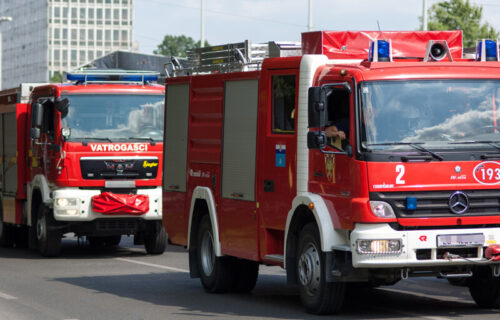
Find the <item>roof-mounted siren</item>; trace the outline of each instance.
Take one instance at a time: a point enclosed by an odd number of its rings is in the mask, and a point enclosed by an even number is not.
[[[381,39],[377,40],[370,41],[369,50],[369,55],[368,60],[374,62],[393,62],[392,55],[392,45],[391,40],[385,40]]]
[[[427,43],[426,51],[424,59],[424,62],[435,61],[440,61],[447,57],[449,61],[453,61],[447,42],[448,41],[442,40],[429,40],[428,45]]]
[[[481,40],[477,40],[476,43],[476,61],[500,61],[499,58],[499,51],[498,40],[483,39]]]

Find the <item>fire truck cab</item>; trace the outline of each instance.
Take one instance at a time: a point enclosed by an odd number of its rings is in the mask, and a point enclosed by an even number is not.
[[[1,202],[0,241],[3,246],[29,246],[38,249],[43,256],[59,256],[63,234],[73,233],[78,237],[85,236],[91,246],[117,246],[122,235],[134,235],[136,243],[144,244],[148,253],[157,254],[164,252],[166,241],[166,234],[161,224],[162,209],[161,172],[163,142],[164,87],[154,83],[159,75],[149,72],[139,72],[84,70],[70,73],[66,77],[72,82],[55,84],[24,84],[17,88],[0,92],[0,117],[1,185],[2,193]]]
[[[409,277],[467,278],[472,297],[480,307],[500,306],[500,138],[499,124],[500,66],[497,41],[478,40],[477,53],[471,57],[462,55],[462,32],[324,32],[303,33],[301,46],[271,43],[263,48],[246,43],[200,49],[192,53],[193,67],[166,81],[165,145],[169,153],[164,162],[163,223],[173,243],[188,246],[191,277],[200,277],[203,287],[210,292],[251,291],[257,281],[259,264],[274,265],[286,268],[288,282],[298,284],[302,302],[309,312],[320,314],[338,312],[343,304],[347,285],[361,282],[370,285],[390,285]]]

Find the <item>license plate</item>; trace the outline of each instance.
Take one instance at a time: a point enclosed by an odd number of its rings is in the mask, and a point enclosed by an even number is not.
[[[454,234],[446,235],[437,235],[437,247],[466,247],[483,246],[485,240],[485,236],[481,232],[476,234],[464,234],[452,235]]]

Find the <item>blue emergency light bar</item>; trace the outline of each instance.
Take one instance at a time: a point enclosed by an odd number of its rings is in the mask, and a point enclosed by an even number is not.
[[[377,62],[380,61],[392,61],[391,49],[391,45],[390,41],[384,40],[376,40],[371,42],[369,50],[369,61]]]
[[[67,80],[71,81],[75,81],[83,83],[110,82],[144,83],[151,82],[155,82],[158,80],[159,74],[158,72],[148,71],[138,71],[116,70],[79,70],[77,71],[70,72],[66,74]]]
[[[499,61],[499,53],[498,42],[493,40],[486,40],[482,39],[484,40],[479,41],[477,46],[476,49],[476,60],[479,61]]]

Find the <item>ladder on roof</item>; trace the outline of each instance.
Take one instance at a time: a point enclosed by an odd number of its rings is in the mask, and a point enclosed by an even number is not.
[[[188,51],[188,60],[190,65],[187,67],[182,67],[173,60],[174,70],[174,75],[179,76],[193,74],[218,73],[222,73],[260,70],[262,63],[265,58],[273,57],[301,55],[301,48],[300,43],[292,42],[274,42],[253,44],[248,40],[243,42],[192,49]]]

